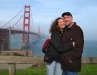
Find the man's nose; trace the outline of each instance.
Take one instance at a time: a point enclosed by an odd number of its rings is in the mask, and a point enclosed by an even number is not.
[[[67,18],[65,18],[64,21],[67,21]]]
[[[65,20],[68,20],[68,17],[66,17]]]
[[[69,19],[65,18],[65,22],[66,21]]]

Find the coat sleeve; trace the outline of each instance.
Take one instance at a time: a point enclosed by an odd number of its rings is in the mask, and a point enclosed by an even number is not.
[[[55,32],[52,32],[50,43],[54,46],[56,50],[60,52],[64,52],[72,49],[73,47],[73,46],[72,42],[70,42],[66,43],[62,42],[62,39],[60,33],[57,31],[53,31]]]
[[[75,42],[75,46],[72,51],[71,55],[75,58],[80,58],[82,56],[84,44],[84,37],[83,32],[81,28],[78,28],[76,32]]]

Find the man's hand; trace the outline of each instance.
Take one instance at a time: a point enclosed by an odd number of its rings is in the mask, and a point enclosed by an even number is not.
[[[73,47],[75,47],[75,42],[71,42],[73,43]]]

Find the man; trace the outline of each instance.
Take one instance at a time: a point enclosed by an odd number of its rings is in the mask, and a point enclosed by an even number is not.
[[[60,59],[62,70],[63,68],[64,75],[77,75],[79,71],[80,73],[81,69],[81,61],[83,49],[84,43],[84,38],[82,29],[77,25],[75,24],[77,23],[73,22],[73,17],[71,13],[69,12],[64,12],[62,15],[63,18],[66,23],[65,31],[64,34],[63,39],[64,43],[69,42],[70,42],[74,41],[75,43],[75,47],[71,50],[65,52],[61,54]]]

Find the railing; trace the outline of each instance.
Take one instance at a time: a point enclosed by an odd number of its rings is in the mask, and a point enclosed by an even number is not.
[[[8,64],[9,66],[9,75],[16,75],[16,64],[43,64],[44,62],[43,63],[43,58],[41,57],[32,57],[18,56],[0,56],[0,63],[4,64]],[[89,58],[82,58],[82,63],[87,63],[85,64],[90,63],[97,63],[97,57],[93,57]]]
[[[0,63],[4,64],[8,64],[9,66],[9,75],[16,75],[16,64],[43,64],[44,62],[43,63],[43,58],[41,57],[32,57],[18,56],[0,56]]]

